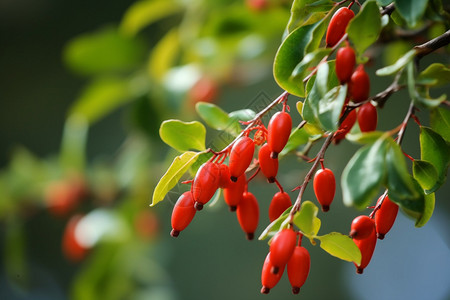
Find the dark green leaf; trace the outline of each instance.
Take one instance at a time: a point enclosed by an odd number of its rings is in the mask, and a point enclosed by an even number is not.
[[[431,81],[433,82],[432,86],[442,86],[450,83],[450,68],[449,68],[442,64],[438,63],[433,63],[420,73],[418,77],[418,80],[426,80]]]
[[[445,180],[450,158],[450,147],[440,135],[435,132],[430,128],[422,126],[421,128],[420,137],[421,159],[422,160],[429,162],[434,166],[437,172],[438,178],[438,187],[442,185]]]
[[[162,140],[167,144],[178,151],[182,152],[194,149],[197,150],[205,150],[205,141],[206,131],[205,127],[201,123],[197,121],[189,122],[183,122],[179,120],[166,120],[161,124],[160,131],[160,135]]]
[[[381,31],[381,16],[379,8],[375,1],[366,1],[362,7],[360,11],[350,22],[348,26],[347,31],[350,40],[351,40],[360,56],[364,53],[365,50],[377,40],[379,35]]]
[[[343,85],[340,85],[333,88],[328,92],[324,96],[319,102],[319,120],[325,130],[332,131],[337,130],[340,116],[345,100],[347,93],[347,84]]]
[[[395,0],[377,0],[377,3],[381,6],[386,6],[393,2]]]
[[[279,218],[278,218],[269,224],[266,228],[261,234],[258,239],[263,240],[270,236],[274,236],[277,232],[281,230],[283,225],[288,217],[292,208],[292,206],[291,206],[282,213]]]
[[[422,215],[416,222],[415,226],[417,227],[421,227],[425,225],[428,222],[432,215],[435,207],[435,195],[436,194],[432,193],[431,194],[425,195],[425,206],[424,211]]]
[[[343,260],[353,262],[359,265],[361,262],[361,253],[359,249],[354,242],[350,237],[337,232],[332,232],[322,236],[315,237],[320,240],[320,247],[331,255]]]
[[[364,209],[377,195],[380,187],[385,183],[386,173],[385,157],[389,144],[386,136],[383,136],[371,145],[368,145],[358,150],[348,163],[342,174],[341,182],[343,193],[343,197],[344,203],[348,206],[354,206],[360,209]]]
[[[434,109],[433,109],[430,114],[430,125],[432,129],[433,130],[437,133],[445,140],[450,143],[450,110],[443,108],[438,107]]]
[[[415,1],[407,0],[395,0],[396,9],[399,13],[406,21],[409,27],[415,27],[417,23],[420,19],[424,13],[427,6],[428,0],[413,0]]]
[[[305,55],[301,62],[296,66],[292,73],[292,75],[290,79],[292,81],[303,82],[303,80],[311,71],[311,67],[316,67],[321,60],[332,51],[331,50],[330,48],[320,48],[318,49]]]
[[[291,7],[291,16],[289,20],[287,28],[288,32],[292,32],[297,28],[301,26],[305,26],[316,22],[324,18],[327,12],[333,8],[333,1],[327,0],[294,0],[294,1]]]
[[[413,176],[419,183],[425,191],[428,194],[433,191],[433,187],[438,183],[438,175],[435,167],[430,163],[426,161],[418,160],[413,160]]]
[[[410,62],[411,62],[417,52],[413,49],[404,54],[401,58],[400,58],[392,65],[379,69],[376,71],[376,75],[381,76],[386,76],[391,75],[396,73],[403,68]]]
[[[196,105],[196,110],[200,117],[205,121],[207,125],[214,129],[219,130],[223,130],[235,136],[241,131],[241,128],[239,122],[233,118],[230,118],[228,114],[215,104],[203,102],[198,102]]]

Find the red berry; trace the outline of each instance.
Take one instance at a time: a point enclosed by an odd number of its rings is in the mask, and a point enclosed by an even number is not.
[[[211,78],[207,77],[202,77],[195,83],[189,91],[188,96],[191,106],[198,102],[213,102],[217,99],[218,93],[218,85],[216,81]]]
[[[355,52],[349,45],[345,47],[341,48],[337,51],[335,64],[336,74],[341,84],[343,84],[349,81],[351,77],[356,63]]]
[[[77,177],[73,177],[51,182],[45,189],[45,197],[48,207],[50,213],[56,216],[65,216],[75,209],[86,194],[87,193],[87,189],[85,181],[81,178]]]
[[[341,124],[338,131],[336,133],[334,137],[334,141],[337,145],[342,139],[344,139],[348,132],[350,132],[351,128],[352,128],[356,121],[357,116],[355,110],[351,110],[348,114],[344,120]]]
[[[349,234],[353,239],[357,239],[358,240],[366,238],[372,234],[372,233],[375,229],[375,223],[373,219],[367,216],[362,215],[357,217],[352,221],[350,234]]]
[[[291,229],[285,229],[278,232],[274,237],[270,245],[271,261],[274,267],[272,271],[275,275],[282,268],[287,264],[293,253],[295,248],[297,239],[297,235],[295,231]]]
[[[380,208],[376,211],[375,216],[376,231],[379,239],[383,239],[385,235],[389,232],[393,225],[395,221],[399,208],[397,204],[393,202],[386,196],[383,201]],[[378,201],[381,201],[381,196]]]
[[[269,183],[271,183],[275,182],[275,178],[277,174],[278,170],[278,159],[276,158],[270,158],[271,150],[268,144],[264,144],[260,149],[258,155],[260,167],[262,172],[267,179]]]
[[[272,200],[269,207],[269,216],[270,222],[272,222],[276,219],[288,208],[292,205],[290,197],[286,192],[277,192],[272,199]]]
[[[194,202],[193,197],[191,191],[187,191],[181,195],[174,206],[171,218],[171,223],[172,227],[171,236],[176,237],[178,236],[180,232],[184,230],[190,223],[195,215],[196,211],[194,207]]]
[[[328,26],[326,37],[326,41],[327,47],[332,47],[337,44],[340,39],[342,38],[345,33],[347,26],[349,22],[354,16],[354,12],[346,7],[341,7],[343,8],[338,9],[332,17]]]
[[[376,246],[377,238],[375,231],[373,231],[369,236],[364,239],[353,239],[353,240],[360,250],[362,255],[361,264],[359,265],[355,265],[357,269],[356,271],[358,274],[362,274],[364,269],[366,268],[369,263],[371,259]]]
[[[273,287],[275,287],[281,278],[285,268],[285,266],[282,267],[280,271],[276,274],[273,274],[271,271],[274,267],[271,261],[270,256],[271,258],[271,253],[269,252],[266,257],[263,266],[261,276],[261,280],[262,286],[261,293],[266,294],[268,294]]]
[[[301,288],[305,282],[309,274],[310,268],[310,256],[308,251],[304,247],[300,246],[296,246],[289,261],[288,260],[287,269],[288,277],[292,287],[292,291],[294,294],[298,294]]]
[[[220,172],[219,167],[217,164],[210,162],[205,162],[199,169],[193,181],[192,186],[192,190],[193,198],[195,203],[194,206],[197,210],[201,210],[206,203],[210,200],[218,188],[219,184],[220,176]]]
[[[259,206],[257,200],[253,194],[249,192],[244,192],[242,198],[237,207],[236,211],[238,220],[240,225],[242,229],[246,234],[248,240],[252,240],[254,236],[254,233],[258,225],[259,219]]]
[[[364,104],[358,109],[357,115],[357,119],[359,124],[359,126],[362,132],[368,132],[373,131],[376,129],[377,123],[377,110],[375,106],[374,106],[369,102]]]
[[[272,152],[271,155],[272,158],[278,158],[278,153],[282,151],[287,142],[289,138],[292,126],[292,121],[291,117],[288,113],[284,112],[276,112],[269,121],[268,128],[267,142]]]
[[[250,164],[252,160],[254,152],[254,143],[252,139],[246,136],[243,136],[235,142],[231,150],[229,161],[230,180],[236,182],[238,177],[242,175],[246,170]]]
[[[358,103],[367,100],[369,96],[370,90],[370,80],[368,75],[365,71],[363,66],[361,63],[353,73],[350,79],[349,86],[350,95],[353,102]]]
[[[63,252],[67,259],[76,262],[83,260],[87,253],[88,249],[82,245],[77,237],[76,232],[76,228],[83,216],[79,215],[73,215],[68,222],[64,231],[62,241],[62,248]]]
[[[313,184],[315,194],[318,201],[321,205],[324,212],[328,211],[331,204],[334,198],[336,186],[335,179],[333,172],[327,168],[319,169],[316,173],[314,177]]]
[[[220,164],[219,167],[219,185],[218,183],[219,188],[226,188],[231,182],[230,178],[230,174],[229,167],[228,166],[224,164]]]
[[[236,182],[234,182],[230,181],[229,185],[223,190],[224,194],[224,199],[231,211],[235,211],[243,196],[245,189],[246,181],[246,177],[244,173],[243,175],[239,176]]]

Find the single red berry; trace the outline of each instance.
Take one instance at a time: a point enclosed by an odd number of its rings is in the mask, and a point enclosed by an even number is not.
[[[285,268],[285,266],[283,266],[277,274],[273,274],[271,271],[274,267],[270,259],[271,255],[270,251],[266,257],[263,266],[261,276],[261,280],[262,286],[261,293],[266,294],[268,294],[273,287],[275,287],[281,278]]]
[[[286,192],[277,192],[272,199],[272,200],[269,207],[269,216],[270,222],[272,222],[278,218],[284,211],[292,205],[290,197]]]
[[[375,231],[373,231],[369,236],[364,239],[353,239],[353,240],[360,250],[362,256],[361,263],[360,265],[355,264],[356,268],[356,272],[359,274],[362,274],[364,269],[367,267],[371,259],[376,246],[377,238]]]
[[[253,194],[249,192],[244,192],[242,198],[237,207],[236,211],[238,220],[240,225],[242,229],[246,234],[247,240],[252,240],[254,237],[254,233],[257,228],[259,220],[259,206],[257,200]]]
[[[362,64],[360,64],[353,73],[350,79],[349,86],[350,95],[353,102],[358,103],[367,100],[369,96],[370,90],[370,80],[368,74],[366,73]]]
[[[227,187],[231,182],[230,177],[230,173],[229,168],[228,166],[224,164],[220,164],[219,167],[219,182],[218,186],[223,189]]]
[[[327,47],[332,47],[337,44],[340,39],[342,38],[345,33],[347,26],[350,21],[354,16],[354,12],[346,7],[342,7],[335,12],[331,19],[327,29],[326,37],[326,41]]]
[[[321,205],[324,212],[327,212],[334,198],[336,186],[335,177],[332,171],[327,168],[319,169],[314,176],[313,185],[314,190],[316,197],[318,201]]]
[[[347,46],[342,48],[337,51],[335,63],[336,74],[341,84],[343,84],[349,81],[352,75],[356,62],[355,53],[351,46]]]
[[[254,143],[252,139],[247,136],[243,136],[237,140],[234,144],[231,150],[230,154],[229,163],[230,179],[235,182],[237,181],[237,178],[243,174],[249,166],[252,160],[254,152]]]
[[[359,124],[359,126],[362,132],[368,132],[373,131],[376,129],[377,123],[377,110],[375,106],[374,106],[369,102],[364,104],[358,109],[357,115],[357,119]]]
[[[259,160],[260,167],[262,172],[267,179],[269,183],[271,183],[275,182],[275,178],[277,174],[278,170],[278,158],[270,158],[271,150],[268,144],[266,143],[260,148],[258,156]]]
[[[352,128],[356,121],[357,115],[355,110],[351,110],[348,114],[344,120],[341,124],[333,139],[334,139],[334,143],[338,144],[341,140],[345,138],[345,137]]]
[[[282,151],[288,140],[291,132],[292,125],[292,121],[291,117],[288,113],[284,112],[276,112],[272,117],[269,122],[268,129],[267,142],[272,152],[271,155],[272,158],[278,158],[278,153]]]
[[[377,236],[380,239],[384,239],[384,236],[389,232],[393,225],[395,221],[399,208],[397,204],[393,202],[386,196],[383,201],[380,208],[376,211],[375,216],[375,220]],[[378,202],[381,201],[382,197],[378,198]]]
[[[296,246],[289,261],[288,260],[287,269],[288,277],[292,287],[292,291],[294,294],[298,294],[301,288],[305,282],[309,274],[310,268],[310,257],[309,253],[306,248],[300,246]]]
[[[218,188],[219,184],[220,176],[220,170],[218,165],[214,163],[210,162],[206,162],[199,168],[195,177],[192,184],[192,193],[194,201],[194,206],[197,210],[201,210],[206,203],[210,200]]]
[[[224,199],[231,211],[235,211],[243,196],[245,190],[246,182],[246,177],[244,173],[243,175],[239,176],[236,182],[231,181],[225,189],[223,189],[224,195]]]
[[[172,230],[170,234],[174,237],[177,237],[181,231],[183,231],[190,223],[195,215],[196,211],[193,198],[191,191],[187,191],[180,196],[175,205],[172,212],[171,220]]]
[[[357,217],[353,220],[351,224],[350,237],[358,240],[366,238],[372,234],[372,233],[375,229],[375,223],[373,219],[367,216],[362,215]]]
[[[66,258],[74,262],[79,262],[84,259],[87,254],[88,250],[86,247],[81,244],[76,234],[76,228],[80,221],[84,217],[81,215],[75,215],[70,218],[67,224],[63,234],[62,243],[62,250]]]
[[[273,239],[270,246],[271,260],[273,265],[272,272],[275,274],[277,274],[279,270],[285,266],[291,257],[296,245],[297,235],[295,231],[291,229],[283,229],[276,234]]]

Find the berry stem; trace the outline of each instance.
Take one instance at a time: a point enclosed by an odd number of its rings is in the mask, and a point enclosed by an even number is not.
[[[376,210],[377,212],[380,208],[382,204],[388,193],[388,192],[387,188],[381,197],[381,199],[376,205],[373,209],[374,210],[370,213],[369,217],[373,219],[375,216]]]
[[[400,130],[398,134],[397,144],[400,145],[402,141],[406,130],[407,124],[409,120],[414,113],[415,109],[413,102],[411,102],[407,113],[403,122],[402,123]]]
[[[284,193],[284,189],[283,188],[277,179],[275,177],[274,181],[279,189],[281,193]]]

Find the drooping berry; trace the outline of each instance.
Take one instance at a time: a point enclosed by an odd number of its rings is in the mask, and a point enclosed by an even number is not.
[[[298,294],[301,288],[305,282],[309,274],[310,268],[310,257],[309,253],[306,248],[300,246],[296,246],[289,261],[288,260],[287,269],[288,277],[292,287],[293,294]]]
[[[353,73],[350,79],[349,86],[350,95],[353,102],[358,103],[367,100],[369,96],[370,92],[370,80],[368,74],[366,73],[362,64],[360,64]]]
[[[345,137],[352,128],[356,121],[357,116],[355,110],[351,110],[348,114],[340,126],[334,137],[334,143],[338,144],[341,140],[345,138]]]
[[[252,139],[247,136],[243,136],[237,140],[234,144],[231,150],[230,155],[229,162],[230,180],[236,182],[237,178],[243,174],[250,164],[252,160],[254,152],[254,143]]]
[[[242,198],[237,207],[236,211],[238,220],[240,225],[242,229],[246,234],[247,240],[252,240],[254,237],[254,233],[257,228],[259,220],[259,206],[257,200],[253,194],[249,192],[244,192]]]
[[[357,217],[353,220],[351,224],[350,237],[358,240],[366,238],[372,234],[372,233],[375,229],[375,223],[373,219],[367,216],[362,215]]]
[[[380,239],[384,239],[384,236],[389,232],[393,225],[395,221],[399,208],[397,204],[393,202],[386,196],[383,201],[380,208],[376,211],[375,216],[375,220],[377,236]],[[383,197],[380,197],[377,202],[379,203]]]
[[[183,231],[190,223],[195,215],[196,211],[194,207],[194,202],[193,197],[191,191],[187,191],[180,196],[177,201],[173,209],[171,219],[172,230],[170,234],[173,237],[177,237],[181,231]]]
[[[262,172],[267,179],[269,183],[271,183],[275,182],[275,178],[277,174],[278,170],[278,158],[270,158],[271,150],[268,144],[264,144],[260,149],[258,155],[260,167]]]
[[[377,125],[377,111],[376,107],[369,102],[364,104],[358,109],[357,115],[357,119],[359,124],[359,126],[362,132],[368,132],[373,131],[376,129]]]
[[[327,212],[334,198],[336,186],[335,177],[332,171],[328,168],[318,169],[314,177],[313,186],[316,197],[318,201],[321,205],[324,212]]]
[[[286,192],[277,192],[272,199],[272,200],[269,207],[269,216],[270,222],[272,222],[276,219],[288,208],[292,205],[290,197]]]
[[[230,177],[230,173],[229,168],[228,166],[224,164],[220,164],[219,167],[219,182],[218,186],[223,189],[227,187],[231,182]]]
[[[219,184],[220,176],[220,170],[218,165],[214,163],[210,162],[206,162],[199,168],[197,173],[193,181],[192,186],[192,193],[194,201],[194,206],[197,210],[201,210],[206,203],[210,200],[218,188]]]
[[[369,263],[371,259],[376,246],[377,238],[375,231],[373,231],[369,236],[364,239],[353,239],[353,240],[360,250],[362,257],[360,266],[354,263],[356,267],[356,271],[358,274],[362,274],[364,269],[366,268]]]
[[[280,269],[285,266],[291,257],[296,245],[297,237],[296,232],[292,229],[283,229],[276,234],[273,239],[270,246],[271,260],[273,265],[272,272],[276,275]]]
[[[246,181],[246,177],[244,173],[243,175],[239,176],[237,181],[235,182],[230,181],[229,185],[223,190],[224,194],[224,199],[230,209],[230,211],[236,211],[237,207],[241,200],[243,196],[245,189]]]
[[[354,12],[346,7],[342,7],[335,12],[331,19],[327,29],[326,37],[326,41],[327,47],[332,47],[337,44],[340,39],[342,38],[345,33],[347,26],[349,22],[354,16]]]
[[[284,112],[278,112],[274,114],[270,120],[268,125],[268,129],[267,142],[271,150],[271,158],[278,158],[278,153],[282,151],[288,140],[291,132],[292,125],[292,121],[291,117],[288,113]]]
[[[337,51],[335,63],[336,74],[341,84],[343,84],[349,81],[352,75],[356,62],[355,53],[352,47],[348,46],[341,48]]]
[[[82,245],[77,237],[76,233],[76,229],[79,223],[83,217],[82,215],[75,215],[70,218],[65,228],[62,240],[62,251],[66,258],[74,262],[78,262],[84,259],[87,254],[89,249]]]
[[[273,269],[273,265],[270,259],[271,255],[270,251],[266,257],[263,266],[261,276],[261,280],[262,286],[261,293],[266,294],[268,294],[273,287],[275,287],[281,278],[285,268],[285,266],[283,266],[277,274],[273,274],[271,271]]]

